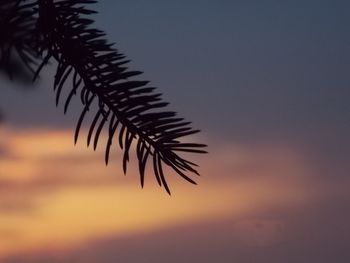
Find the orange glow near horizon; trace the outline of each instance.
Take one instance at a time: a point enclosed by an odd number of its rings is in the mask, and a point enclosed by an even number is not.
[[[20,132],[8,129],[2,131],[2,138],[8,138],[0,146],[4,148],[0,163],[0,257],[8,254],[50,247],[62,248],[75,246],[87,241],[112,235],[123,236],[155,231],[177,225],[230,218],[241,218],[261,209],[271,206],[301,203],[308,199],[308,192],[303,185],[301,177],[308,171],[295,154],[271,146],[258,149],[249,149],[231,145],[215,150],[209,160],[200,164],[203,177],[198,178],[199,186],[190,185],[180,179],[170,178],[170,185],[175,193],[170,197],[158,187],[153,179],[147,181],[145,189],[141,190],[138,182],[137,169],[132,163],[127,177],[122,176],[121,168],[115,169],[119,164],[118,156],[111,161],[111,166],[106,168],[103,162],[103,148],[96,153],[81,146],[73,147],[71,132],[61,131],[36,131]],[[252,168],[246,164],[253,161],[258,165]],[[278,165],[271,165],[277,160]],[[153,178],[151,172],[148,177]]]

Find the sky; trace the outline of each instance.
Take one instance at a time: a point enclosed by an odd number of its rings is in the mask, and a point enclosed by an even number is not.
[[[105,167],[102,144],[95,152],[87,148],[83,135],[75,148],[73,141],[75,125],[81,109],[78,103],[64,116],[62,104],[56,109],[52,86],[54,66],[46,68],[40,79],[31,89],[19,81],[12,82],[4,77],[0,78],[0,107],[5,120],[0,127],[0,262],[10,263],[27,262],[204,262],[271,263],[350,262],[350,208],[350,139],[350,88],[350,2],[341,0],[267,1],[211,1],[207,0],[169,1],[105,0],[93,6],[100,12],[95,17],[97,27],[106,31],[109,40],[132,60],[130,68],[144,71],[143,76],[156,86],[170,106],[202,132],[191,139],[208,145],[208,155],[190,157],[200,165],[201,177],[197,178],[198,186],[191,185],[172,174],[168,175],[172,193],[171,197],[157,185],[151,170],[147,172],[146,186],[141,190],[136,165],[131,164],[127,177],[122,174],[120,150],[114,149],[109,166]]]

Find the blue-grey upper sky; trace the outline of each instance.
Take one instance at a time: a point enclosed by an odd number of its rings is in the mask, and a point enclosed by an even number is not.
[[[171,102],[170,108],[194,123],[194,127],[201,129],[204,136],[220,141],[249,142],[284,141],[301,144],[315,157],[316,162],[322,163],[326,160],[348,161],[350,141],[348,137],[350,130],[350,15],[350,2],[329,0],[285,1],[162,1],[158,0],[148,1],[127,0],[121,1],[102,1],[94,6],[100,12],[96,16],[96,27],[106,31],[109,41],[116,43],[115,47],[132,59],[131,68],[144,71],[143,77],[159,88],[165,100]],[[4,79],[0,79],[1,89],[0,106],[5,113],[7,123],[21,127],[39,126],[68,127],[74,129],[81,107],[78,102],[67,115],[63,116],[63,106],[55,108],[52,87],[54,67],[47,69],[34,91],[23,91]]]
[[[146,70],[146,76],[153,80],[173,103],[174,107],[182,110],[201,126],[221,128],[215,132],[231,137],[261,133],[275,134],[313,132],[333,126],[343,129],[343,123],[349,120],[350,107],[348,102],[350,77],[348,73],[350,64],[350,21],[348,14],[350,4],[343,1],[192,1],[185,2],[155,1],[151,5],[143,1],[114,2],[107,11],[102,9],[103,14],[101,22],[123,50],[133,56],[135,64]]]
[[[350,3],[345,1],[177,1],[102,1],[96,6],[100,13],[96,17],[96,26],[107,31],[110,42],[116,42],[116,47],[132,59],[131,67],[145,72],[144,77],[158,87],[173,108],[211,136],[233,139],[292,136],[297,137],[322,131],[328,133],[331,128],[336,133],[349,132],[350,108],[348,101],[350,77],[350,18],[348,14]],[[76,115],[65,117],[55,109],[50,77],[44,76],[36,91],[20,94],[9,87],[3,88],[0,104],[7,114],[7,121],[16,125],[63,125],[63,122],[74,124]]]

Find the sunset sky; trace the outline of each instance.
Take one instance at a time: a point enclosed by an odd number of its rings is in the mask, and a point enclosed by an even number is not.
[[[208,155],[189,157],[200,165],[201,177],[195,177],[198,186],[191,185],[171,172],[167,176],[172,192],[170,197],[158,185],[150,169],[147,174],[145,188],[140,187],[136,164],[131,162],[127,176],[122,173],[120,150],[115,146],[108,168],[104,163],[103,143],[95,152],[86,147],[86,125],[77,146],[73,141],[75,125],[81,109],[78,101],[65,117],[62,104],[56,109],[52,87],[54,67],[47,67],[40,79],[31,89],[20,82],[12,82],[0,75],[0,108],[6,119],[0,126],[0,262],[9,263],[79,262],[102,263],[166,262],[305,263],[350,262],[350,102],[350,2],[338,0],[270,1],[208,1],[164,1],[109,0],[93,5],[100,12],[95,17],[97,27],[106,31],[111,42],[131,59],[130,68],[144,71],[144,76],[163,93],[163,98],[171,103],[169,108],[178,112],[202,132],[192,137],[194,141],[208,144]]]

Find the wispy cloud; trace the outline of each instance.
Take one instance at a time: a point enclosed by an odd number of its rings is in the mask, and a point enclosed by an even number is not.
[[[105,262],[113,262],[117,254],[112,248],[127,238],[130,246],[136,242],[146,242],[147,237],[155,235],[154,242],[164,249],[171,249],[166,245],[173,246],[171,241],[161,244],[164,238],[177,237],[182,243],[187,234],[177,235],[177,231],[189,231],[190,241],[183,243],[195,250],[206,246],[201,240],[201,236],[212,237],[224,247],[219,248],[212,242],[208,240],[212,252],[224,250],[228,258],[233,256],[229,247],[231,243],[238,247],[256,247],[277,246],[293,238],[294,224],[302,224],[302,217],[309,222],[317,214],[322,214],[318,204],[326,202],[330,204],[343,202],[347,195],[346,188],[334,183],[332,187],[326,187],[323,181],[315,180],[316,166],[307,158],[305,150],[299,145],[275,143],[255,143],[249,144],[229,142],[225,144],[213,144],[210,154],[199,159],[203,176],[198,178],[199,186],[190,185],[169,173],[169,180],[174,189],[174,195],[169,197],[158,187],[152,174],[148,174],[145,189],[140,189],[136,167],[131,165],[128,176],[124,177],[121,172],[119,156],[116,152],[110,166],[106,168],[103,162],[103,148],[99,149],[96,153],[82,145],[73,147],[71,132],[52,130],[36,130],[23,132],[8,128],[1,144],[2,150],[0,161],[0,256],[41,252],[41,257],[33,256],[33,262],[45,262],[46,256],[56,258],[58,263],[61,254],[65,258],[83,257],[79,248],[83,246],[96,252],[95,262],[101,262],[96,258],[106,258]],[[316,207],[317,213],[308,212],[304,214],[305,209]],[[131,248],[124,244],[123,249],[129,252]],[[172,230],[181,226],[186,228],[179,230]]]

